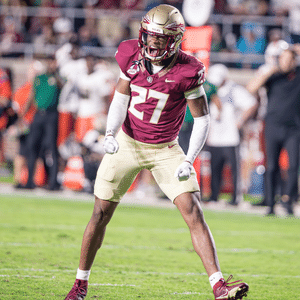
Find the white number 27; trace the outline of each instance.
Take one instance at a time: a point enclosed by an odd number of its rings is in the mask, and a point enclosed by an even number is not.
[[[138,111],[135,107],[136,104],[144,103],[145,102],[150,98],[154,98],[158,100],[157,104],[153,112],[152,116],[150,120],[150,123],[157,124],[160,118],[162,112],[169,97],[169,95],[153,90],[149,90],[145,88],[134,85],[131,85],[131,91],[137,93],[137,95],[132,97],[131,102],[129,109],[130,112],[136,117],[141,120],[143,120],[144,112],[142,111]]]

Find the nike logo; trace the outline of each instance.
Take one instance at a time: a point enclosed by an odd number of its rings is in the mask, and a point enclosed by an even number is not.
[[[176,81],[174,80],[165,79],[166,84],[167,83],[174,82]]]
[[[168,145],[168,147],[169,149],[175,146],[175,144],[171,145]]]

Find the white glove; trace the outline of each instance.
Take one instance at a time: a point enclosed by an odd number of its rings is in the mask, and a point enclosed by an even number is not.
[[[191,175],[192,166],[190,162],[184,161],[176,170],[174,176],[178,178],[179,181],[184,181],[189,179]]]
[[[109,154],[113,154],[117,152],[119,149],[119,145],[117,141],[112,135],[109,135],[105,137],[103,145],[104,147],[105,152]]]

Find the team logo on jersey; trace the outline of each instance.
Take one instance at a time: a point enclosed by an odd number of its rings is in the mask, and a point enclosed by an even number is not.
[[[132,74],[130,75],[134,75],[140,71],[140,60],[135,60],[137,61],[133,61],[131,66],[128,70],[127,73]]]
[[[140,69],[138,65],[133,65],[128,69],[127,73],[132,74],[130,75],[134,75],[139,72]]]

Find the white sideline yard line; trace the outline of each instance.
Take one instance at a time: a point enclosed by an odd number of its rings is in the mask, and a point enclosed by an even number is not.
[[[180,292],[175,292],[170,294],[175,295],[211,295],[211,293],[206,293],[192,292],[184,292],[178,293]]]
[[[0,274],[0,277],[20,277],[24,278],[22,277],[37,278],[45,278],[45,276],[28,275],[24,275],[16,274],[14,275]]]
[[[266,231],[256,231],[248,230],[250,231],[218,230],[212,230],[213,235],[230,236],[269,236],[300,237],[300,231],[299,234],[287,232],[282,233]],[[179,228],[175,229],[163,228],[149,228],[151,227],[142,228],[130,227],[112,226],[107,228],[107,232],[112,231],[117,232],[115,231],[126,232],[145,232],[164,233],[185,234],[189,233],[188,228]],[[27,226],[20,225],[16,225],[5,223],[0,223],[0,228],[23,228],[39,230],[41,229],[54,230],[52,229],[61,230],[84,230],[87,225],[59,225],[55,224],[51,225],[46,224],[32,225]]]
[[[37,269],[7,268],[1,268],[0,272],[27,272],[46,273],[42,276],[33,275],[7,274],[0,274],[0,277],[7,277],[11,276],[20,277],[30,277],[43,278],[47,279],[48,278],[53,279],[52,273],[72,273],[76,274],[76,270],[60,270],[56,269],[52,270]],[[145,275],[149,275],[172,276],[184,276],[188,277],[195,276],[202,276],[206,277],[208,275],[205,273],[194,273],[192,272],[188,273],[170,272],[154,272],[146,271],[142,272],[130,271],[121,271],[122,274],[138,275],[144,276]],[[272,278],[295,279],[300,279],[300,275],[293,275],[271,274],[249,274],[243,273],[241,274],[234,274],[234,277],[253,277],[258,278],[262,277],[264,278],[268,277]],[[92,273],[93,274],[101,273],[114,275],[112,274],[115,272],[111,272],[106,270],[93,270]],[[223,273],[224,277],[230,276],[232,274]],[[91,283],[91,285],[102,285],[95,283]],[[117,274],[120,274],[120,271],[116,271]],[[126,285],[128,286],[128,284],[123,284]]]
[[[300,251],[288,250],[266,250],[262,249],[244,248],[218,248],[218,253],[269,253],[281,255],[295,255]],[[180,251],[185,252],[190,249],[184,248],[174,248],[171,250],[167,248],[156,246],[131,245],[130,246],[120,245],[106,245],[101,246],[102,249],[126,249],[147,250],[170,251]],[[34,243],[10,243],[0,242],[0,247],[10,246],[14,247],[47,248],[49,247],[54,248],[80,248],[80,245],[75,244],[61,245],[54,245]]]
[[[88,285],[91,286],[106,286],[121,287],[140,287],[140,285],[126,284],[119,284],[103,283],[92,283]]]
[[[44,229],[51,230],[55,229],[58,230],[80,230],[85,229],[86,225],[81,225],[83,226],[77,225],[61,225],[53,224],[47,225],[49,224],[30,225],[21,225],[4,223],[0,223],[0,228],[14,228],[14,229],[18,228],[22,228],[38,230]]]

